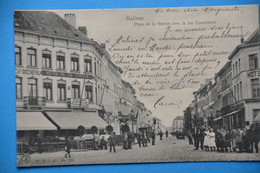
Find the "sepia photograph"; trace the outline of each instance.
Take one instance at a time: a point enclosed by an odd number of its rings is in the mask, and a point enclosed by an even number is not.
[[[15,83],[16,99],[16,146],[17,167],[105,164],[174,162],[229,161],[260,161],[260,58],[259,35],[259,5],[236,5],[232,6],[221,6],[117,9],[53,10],[14,10]]]

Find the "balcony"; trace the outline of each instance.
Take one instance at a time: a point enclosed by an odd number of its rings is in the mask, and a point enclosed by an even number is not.
[[[24,96],[26,97],[23,97],[24,108],[27,109],[43,109],[46,105],[46,101],[45,97],[41,97],[35,96],[37,97]]]
[[[221,111],[222,116],[237,110],[243,108],[244,104],[243,103],[239,103],[237,104],[231,104],[222,108]]]

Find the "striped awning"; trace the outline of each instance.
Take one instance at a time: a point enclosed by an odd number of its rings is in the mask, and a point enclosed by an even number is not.
[[[57,130],[57,127],[52,124],[41,112],[17,112],[17,128],[18,132],[20,130]]]
[[[58,125],[60,129],[76,129],[80,126],[82,126],[86,129],[89,129],[93,126],[95,126],[99,129],[103,129],[108,125],[98,114],[98,112],[89,112],[81,111],[61,112],[53,112],[47,111],[46,113],[53,122]]]

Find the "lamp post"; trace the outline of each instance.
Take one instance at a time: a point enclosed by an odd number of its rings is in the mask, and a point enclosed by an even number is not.
[[[213,124],[213,114],[214,110],[212,106],[210,108],[210,112],[209,123],[209,127],[210,125],[212,129],[213,127],[212,128]]]
[[[134,131],[134,123],[133,125],[134,119],[134,112],[135,111],[131,110],[130,115],[131,115],[132,125],[132,134]]]

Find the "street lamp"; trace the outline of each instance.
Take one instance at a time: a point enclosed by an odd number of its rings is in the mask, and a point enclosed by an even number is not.
[[[134,123],[133,125],[134,119],[134,112],[135,111],[131,110],[130,115],[131,115],[132,125],[132,132],[134,132]]]
[[[213,114],[214,110],[212,106],[210,108],[210,114],[209,121],[209,125],[212,129],[213,123]]]

